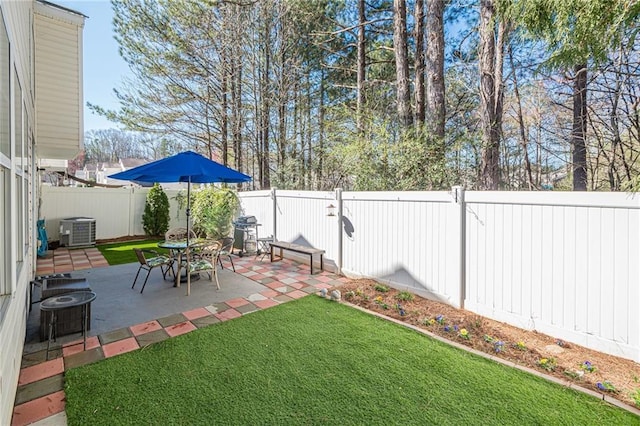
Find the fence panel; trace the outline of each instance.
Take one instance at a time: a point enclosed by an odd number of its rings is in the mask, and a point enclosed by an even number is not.
[[[639,300],[639,245],[640,201],[623,194],[579,194],[553,193],[514,193],[468,192],[466,196],[466,308],[488,317],[545,333],[602,351],[639,360],[640,318],[632,313]]]
[[[274,225],[274,220],[272,194],[272,191],[254,191],[250,192],[241,192],[238,194],[241,202],[242,215],[254,215],[261,226],[258,229],[258,233],[259,237],[267,237],[275,234]]]
[[[375,278],[387,282],[397,288],[407,289],[424,294],[455,306],[460,306],[461,299],[460,284],[460,207],[447,192],[344,192],[343,197],[344,235],[343,246],[343,271],[350,274]]]
[[[336,205],[335,192],[290,191],[278,190],[276,193],[276,206],[275,210],[276,220],[276,236],[278,240],[286,241],[326,250],[325,258],[329,265],[335,265],[338,257],[338,237],[339,229],[337,220],[338,216],[328,216],[328,204]]]
[[[43,186],[41,194],[42,199],[40,217],[45,219],[47,233],[49,240],[58,240],[60,220],[72,217],[90,217],[96,219],[96,239],[106,239],[129,235],[132,215],[130,201],[132,188],[120,188],[116,189],[104,188],[70,188]]]

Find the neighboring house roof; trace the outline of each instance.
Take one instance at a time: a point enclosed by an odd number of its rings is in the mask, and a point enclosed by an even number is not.
[[[56,4],[55,3],[44,0],[37,0],[37,2],[48,6],[55,7],[55,8],[81,16],[85,18],[89,17],[85,15],[78,11]]]
[[[119,160],[125,170],[145,164],[149,163],[151,161],[146,159],[132,158],[124,158]]]

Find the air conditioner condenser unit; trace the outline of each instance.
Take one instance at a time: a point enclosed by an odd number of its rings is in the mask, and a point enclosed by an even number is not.
[[[95,245],[96,241],[96,220],[92,218],[82,217],[75,217],[60,220],[60,244],[67,247],[78,246]]]

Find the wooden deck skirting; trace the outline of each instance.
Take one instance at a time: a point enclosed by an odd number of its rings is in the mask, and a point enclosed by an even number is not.
[[[310,263],[310,273],[314,275],[313,263],[314,265],[314,256],[320,255],[320,273],[323,269],[323,257],[325,250],[308,247],[292,243],[280,241],[270,242],[270,259],[272,263],[283,259],[283,250],[287,250],[303,254],[309,255]],[[280,251],[276,257],[275,250],[277,249]]]

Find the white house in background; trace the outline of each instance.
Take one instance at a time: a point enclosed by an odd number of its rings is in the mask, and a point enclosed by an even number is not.
[[[43,160],[72,158],[82,149],[83,121],[83,97],[82,44],[85,15],[45,1],[23,0],[0,0],[0,262],[0,425],[10,425],[16,392],[25,336],[29,300],[29,282],[34,278],[37,248],[36,225],[38,208],[40,171],[49,162]]]

